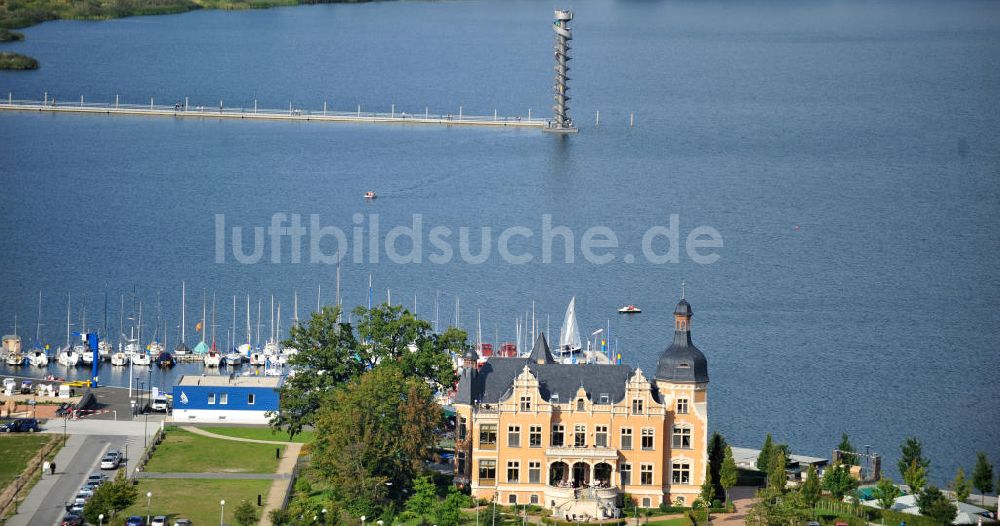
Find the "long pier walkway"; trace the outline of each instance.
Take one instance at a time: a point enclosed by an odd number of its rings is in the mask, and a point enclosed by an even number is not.
[[[427,109],[422,113],[397,112],[394,107],[390,113],[362,112],[360,105],[355,112],[307,110],[290,105],[288,109],[277,110],[269,109],[216,106],[189,106],[186,102],[168,105],[156,105],[152,99],[148,105],[126,104],[117,101],[110,103],[78,101],[32,100],[20,100],[9,97],[5,100],[0,99],[0,111],[84,114],[214,119],[237,119],[271,121],[294,121],[399,124],[523,128],[546,128],[547,119],[530,118],[530,110],[527,117],[517,116],[502,116],[495,112],[493,116],[464,115],[461,111],[457,114],[432,114]]]

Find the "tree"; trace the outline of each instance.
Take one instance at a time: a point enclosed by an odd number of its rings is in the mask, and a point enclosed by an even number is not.
[[[847,434],[843,432],[841,441],[837,448],[840,453],[840,456],[842,463],[848,466],[859,464],[855,448],[852,445]]]
[[[981,504],[982,506],[985,494],[992,492],[994,490],[993,479],[993,466],[989,461],[985,452],[977,452],[977,462],[972,475],[972,484],[981,493]]]
[[[955,498],[960,502],[966,502],[971,492],[972,482],[966,478],[965,473],[963,468],[959,467],[955,478],[951,483],[951,489],[954,493]]]
[[[733,456],[731,447],[726,444],[724,457],[722,465],[720,469],[720,484],[723,488],[725,493],[726,502],[729,503],[729,490],[737,484],[739,473]]]
[[[272,526],[285,526],[291,523],[292,519],[291,513],[287,509],[276,508],[269,513],[269,516]]]
[[[841,500],[857,486],[857,482],[851,475],[848,467],[838,462],[825,471],[822,481],[823,487],[837,500]]]
[[[725,490],[721,483],[720,473],[726,452],[727,445],[723,436],[716,431],[709,440],[708,453],[711,480],[714,487],[714,495],[723,495]]]
[[[423,516],[430,514],[437,502],[436,488],[428,475],[415,478],[410,498],[406,502],[406,510],[411,512],[419,516]]]
[[[314,424],[316,414],[333,389],[364,372],[364,365],[354,356],[357,343],[350,325],[336,322],[340,316],[340,307],[323,307],[320,311],[314,312],[306,323],[291,326],[289,338],[283,342],[283,346],[294,348],[300,351],[290,359],[290,365],[301,373],[288,377],[282,386],[280,394],[279,411],[270,415],[272,428],[286,430],[291,438],[300,432],[304,426]]]
[[[711,469],[709,466],[706,470],[705,480],[701,486],[699,498],[706,507],[711,507],[712,502],[715,497],[715,486],[711,478]]]
[[[806,478],[803,482],[801,486],[800,492],[804,501],[810,508],[814,507],[821,497],[822,490],[820,480],[814,465],[810,464],[806,474]]]
[[[252,503],[246,500],[244,500],[234,509],[234,518],[237,524],[241,526],[250,526],[257,523],[258,519],[258,516],[256,508]]]
[[[901,475],[905,474],[910,468],[915,460],[924,470],[925,476],[930,463],[923,455],[921,442],[915,437],[907,437],[901,447],[901,457],[898,464],[898,470]]]
[[[936,520],[941,523],[950,525],[957,515],[957,509],[937,487],[933,486],[928,486],[917,498],[917,504],[921,514]]]
[[[369,369],[385,363],[398,363],[405,373],[414,375],[435,383],[442,388],[453,388],[456,377],[449,351],[462,352],[466,347],[467,334],[459,329],[452,328],[440,335],[433,335],[431,323],[419,319],[403,307],[384,304],[368,308],[360,306],[352,311],[357,319],[358,345],[356,356]]]
[[[756,462],[756,466],[757,470],[766,473],[770,466],[770,455],[773,449],[773,443],[771,434],[768,433]]]
[[[766,488],[759,491],[756,500],[747,515],[745,523],[762,526],[799,526],[812,519],[811,510],[806,504],[800,492],[781,493],[772,488]]]
[[[915,494],[919,494],[927,483],[927,471],[926,469],[917,458],[914,458],[911,463],[909,468],[904,472],[903,477],[904,481],[907,485],[911,493]]]
[[[104,514],[108,520],[119,512],[134,504],[138,497],[138,489],[130,480],[126,479],[123,472],[119,472],[114,481],[107,482],[99,486],[84,507],[83,517],[89,522],[97,524],[99,515]]]
[[[768,471],[768,484],[769,488],[773,489],[780,493],[785,491],[787,480],[786,468],[787,462],[787,457],[784,448],[777,447],[772,450],[770,455]]]
[[[461,519],[461,508],[466,507],[468,498],[460,492],[456,486],[450,484],[447,497],[441,503],[437,510],[437,524],[440,526],[459,526]]]
[[[441,408],[433,399],[431,390],[423,379],[405,376],[399,368],[380,366],[337,389],[316,417],[316,438],[314,443],[313,462],[319,472],[337,489],[338,495],[345,503],[347,511],[355,515],[372,515],[385,504],[389,487],[399,490],[406,488],[430,457],[436,438],[435,433],[443,421]]]
[[[873,497],[878,501],[882,509],[890,509],[896,498],[900,496],[901,492],[894,482],[889,478],[882,478],[877,483],[872,492]]]

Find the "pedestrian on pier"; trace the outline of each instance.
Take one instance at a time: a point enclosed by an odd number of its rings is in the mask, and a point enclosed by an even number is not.
[[[49,465],[51,475],[54,475],[56,472],[56,464],[53,460]]]
[[[45,461],[43,464],[42,474],[44,477],[44,473],[50,469],[50,463],[49,461]]]

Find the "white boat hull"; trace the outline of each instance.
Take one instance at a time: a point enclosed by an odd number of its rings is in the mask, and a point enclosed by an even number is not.
[[[134,366],[147,366],[151,365],[151,358],[149,355],[142,353],[137,354],[133,354],[130,358],[131,362]]]
[[[204,365],[207,367],[215,368],[220,366],[222,358],[218,353],[212,353],[210,352],[203,357]]]
[[[29,357],[29,361],[32,366],[41,367],[47,367],[49,362],[48,356],[43,352],[37,352]]]
[[[236,353],[228,353],[225,358],[226,365],[231,366],[237,366],[242,364],[243,358],[242,354]]]
[[[57,358],[58,364],[68,367],[73,367],[78,365],[80,361],[80,356],[75,351],[71,350],[62,352]]]
[[[7,366],[22,366],[24,363],[24,357],[19,353],[14,354],[7,355],[6,361]]]
[[[110,361],[112,366],[124,366],[129,364],[129,360],[128,356],[124,353],[115,353],[111,355]]]

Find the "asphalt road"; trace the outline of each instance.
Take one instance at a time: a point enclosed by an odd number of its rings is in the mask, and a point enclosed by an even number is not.
[[[123,447],[126,436],[116,436],[90,435],[86,437],[78,452],[74,456],[68,466],[57,466],[56,474],[58,478],[52,488],[46,496],[43,503],[31,518],[29,524],[36,525],[49,525],[58,524],[66,512],[65,504],[73,499],[87,477],[92,473],[100,471],[99,466],[100,459],[106,451]],[[108,470],[103,472],[112,478],[116,473]]]

